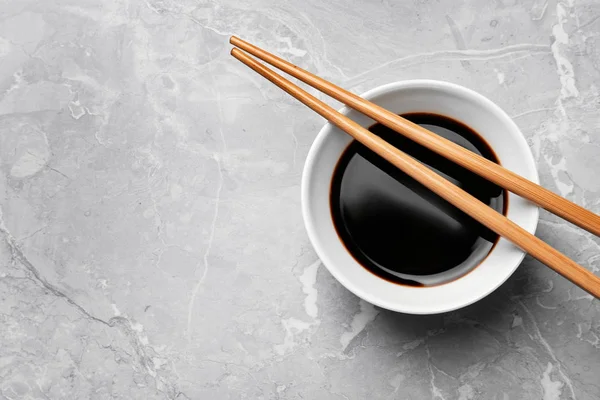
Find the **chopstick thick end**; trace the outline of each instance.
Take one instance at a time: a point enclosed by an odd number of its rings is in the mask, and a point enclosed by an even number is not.
[[[243,53],[242,52],[241,50],[236,47],[235,47],[231,49],[230,54],[234,57],[238,59],[239,59],[239,54]]]

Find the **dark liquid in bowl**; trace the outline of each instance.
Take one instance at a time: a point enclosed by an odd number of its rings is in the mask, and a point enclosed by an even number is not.
[[[335,169],[332,181],[330,200],[333,221],[337,232],[347,249],[358,262],[371,272],[387,280],[398,283],[420,285],[415,282],[398,277],[395,273],[415,275],[430,275],[449,270],[464,262],[473,252],[479,237],[494,244],[498,239],[497,235],[359,143],[354,140],[344,152]],[[495,185],[380,124],[374,124],[369,130],[396,147],[415,158],[486,204],[494,204],[497,211],[504,212],[504,191]],[[425,113],[415,113],[402,116],[496,163],[498,159],[487,143],[475,132],[464,124],[443,116]]]

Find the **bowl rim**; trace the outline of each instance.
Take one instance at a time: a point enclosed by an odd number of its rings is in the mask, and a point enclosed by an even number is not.
[[[332,268],[328,265],[331,261],[325,249],[317,238],[316,227],[311,217],[311,211],[309,205],[309,177],[312,176],[316,157],[327,137],[335,127],[328,122],[320,130],[310,148],[304,165],[301,182],[301,202],[304,225],[312,245],[321,261],[332,275],[349,291],[372,304],[393,311],[414,314],[435,314],[452,311],[472,304],[487,296],[498,288],[514,273],[521,263],[526,253],[522,251],[505,277],[491,286],[489,290],[485,291],[466,302],[430,310],[412,309],[402,304],[396,304],[381,300],[364,288],[354,285],[336,268]],[[432,89],[442,91],[449,91],[472,100],[479,104],[482,108],[486,108],[497,117],[502,119],[514,131],[518,133],[514,138],[519,146],[527,153],[527,160],[523,160],[531,172],[530,180],[539,184],[539,176],[531,150],[520,129],[508,114],[488,98],[473,90],[457,84],[440,80],[422,79],[416,79],[393,82],[376,87],[360,95],[366,100],[400,90],[415,89]],[[538,225],[539,215],[539,207],[530,207],[528,213],[530,224],[522,227],[533,235]],[[345,106],[338,110],[342,114],[347,115],[354,110],[349,107]],[[490,254],[498,247],[496,245]]]

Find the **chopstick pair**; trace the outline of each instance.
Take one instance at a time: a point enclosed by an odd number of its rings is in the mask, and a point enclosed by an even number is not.
[[[241,49],[289,74],[384,125],[492,182],[529,200],[596,235],[600,235],[600,216],[595,214],[540,186],[434,133],[333,84],[247,42],[233,36],[229,42],[235,46],[230,54],[282,89],[402,171],[482,224],[514,244],[594,296],[600,299],[600,278],[496,211],[417,161],[275,72],[257,61]]]

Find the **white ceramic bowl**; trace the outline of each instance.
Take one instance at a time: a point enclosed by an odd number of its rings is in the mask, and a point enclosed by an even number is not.
[[[341,155],[352,139],[349,135],[330,124],[326,124],[320,131],[309,152],[304,168],[302,180],[302,208],[304,220],[309,237],[318,255],[333,276],[351,292],[370,303],[394,311],[415,314],[433,314],[454,310],[468,305],[488,295],[510,277],[524,257],[524,252],[502,238],[482,263],[466,275],[441,285],[428,287],[412,287],[391,283],[373,274],[359,264],[349,253],[337,235],[331,216],[329,201],[332,174]],[[448,116],[465,124],[480,134],[492,148],[503,166],[537,183],[538,177],[534,161],[527,143],[517,126],[504,111],[488,99],[469,89],[451,83],[429,80],[412,80],[385,85],[366,92],[362,97],[398,114],[414,112],[427,112]],[[508,197],[507,217],[529,232],[534,233],[538,222],[538,208],[529,202],[511,193]],[[344,108],[340,111],[366,128],[374,122],[357,111]]]

